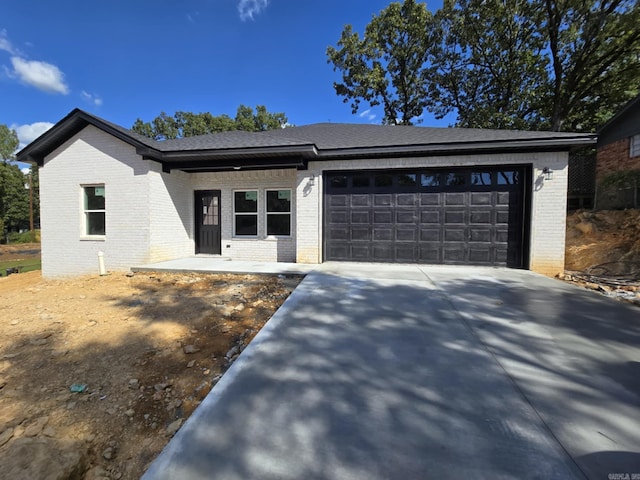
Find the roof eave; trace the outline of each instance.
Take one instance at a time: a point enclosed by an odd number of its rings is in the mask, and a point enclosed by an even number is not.
[[[90,124],[109,134],[139,149],[154,150],[150,146],[143,143],[95,117],[94,117],[79,109],[75,109],[48,130],[41,135],[16,154],[16,159],[21,162],[35,164],[42,166],[46,156]]]
[[[595,145],[597,140],[596,135],[583,135],[585,136],[548,139],[496,141],[488,142],[447,143],[420,145],[409,145],[382,147],[360,147],[344,149],[329,149],[321,150],[318,155],[321,158],[343,157],[384,156],[411,155],[431,155],[443,154],[447,155],[465,153],[516,151],[560,151],[567,150],[577,146]]]

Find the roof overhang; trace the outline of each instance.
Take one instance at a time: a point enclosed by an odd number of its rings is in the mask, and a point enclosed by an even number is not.
[[[93,125],[107,133],[119,139],[136,147],[144,147],[143,143],[128,135],[107,122],[105,122],[98,118],[94,117],[79,109],[75,109],[35,140],[28,145],[17,154],[17,160],[21,162],[34,164],[39,166],[43,165],[45,157],[54,150],[89,125]]]
[[[539,139],[512,140],[504,141],[446,143],[437,144],[392,146],[384,147],[365,147],[345,149],[331,149],[321,150],[318,154],[318,160],[337,158],[357,158],[411,156],[428,156],[451,155],[487,153],[524,152],[559,151],[568,151],[576,147],[595,145],[598,137],[594,134],[582,134],[574,137],[563,137]]]
[[[402,144],[387,144],[372,146],[354,146],[319,148],[310,138],[294,143],[284,138],[280,141],[268,137],[269,143],[248,146],[240,140],[236,145],[194,149],[188,148],[189,144],[165,144],[145,137],[94,116],[76,108],[63,119],[17,154],[17,160],[42,166],[46,156],[86,127],[92,125],[132,146],[142,158],[160,163],[164,172],[175,170],[187,172],[213,172],[222,171],[289,168],[306,169],[309,161],[324,161],[336,159],[390,158],[404,156],[468,155],[493,153],[551,151],[568,151],[575,147],[595,145],[598,137],[594,134],[547,133],[539,135],[528,133],[517,138],[457,141],[445,141],[430,143]]]
[[[154,149],[139,148],[135,151],[145,159],[161,162],[164,172],[168,173],[172,170],[178,170],[186,172],[208,172],[257,169],[279,169],[286,168],[307,169],[308,160],[317,157],[318,153],[314,145],[265,147],[235,148],[203,150],[161,152]]]

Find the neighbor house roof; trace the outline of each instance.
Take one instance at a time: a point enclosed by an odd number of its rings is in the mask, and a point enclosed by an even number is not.
[[[636,134],[640,133],[640,94],[636,97],[628,102],[598,130],[598,145],[599,147]]]
[[[143,158],[160,162],[164,170],[207,171],[260,168],[306,168],[308,161],[315,160],[372,158],[406,156],[424,156],[515,151],[563,151],[575,146],[595,144],[596,136],[592,134],[474,129],[324,123],[259,132],[232,131],[163,141],[156,141],[78,109],[76,109],[17,154],[17,160],[42,165],[45,157],[88,125],[92,125],[133,146]]]

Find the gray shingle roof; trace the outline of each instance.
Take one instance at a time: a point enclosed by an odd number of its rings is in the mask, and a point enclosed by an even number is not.
[[[392,126],[361,124],[318,123],[310,125],[263,132],[257,135],[281,138],[292,138],[300,140],[305,140],[316,145],[319,150],[328,149],[348,149],[357,148],[422,145],[451,144],[523,140],[546,140],[575,138],[582,134],[552,132],[451,128],[443,128],[408,126]]]
[[[565,150],[571,146],[595,144],[595,135],[589,134],[525,131],[519,131],[354,124],[322,123],[261,132],[234,131],[170,140],[158,141],[145,137],[125,128],[80,110],[75,109],[48,131],[17,154],[18,160],[42,164],[45,156],[88,125],[93,125],[134,146],[142,157],[162,162],[168,170],[188,164],[194,169],[194,162],[213,168],[237,167],[240,163],[257,168],[268,168],[270,159],[292,158],[284,163],[299,166],[309,160],[368,156],[425,155],[440,153],[474,153],[482,151],[506,151]],[[274,165],[284,165],[275,160]],[[248,158],[257,159],[249,163]]]

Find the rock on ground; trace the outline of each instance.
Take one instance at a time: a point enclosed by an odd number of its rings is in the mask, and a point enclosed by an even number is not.
[[[0,472],[0,480],[36,479],[47,480],[78,480],[82,479],[87,468],[87,460],[88,448],[85,444],[69,440],[58,440],[41,438],[18,438],[0,452],[0,464],[2,468]]]

